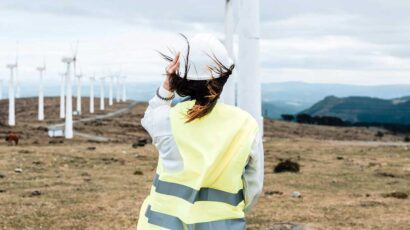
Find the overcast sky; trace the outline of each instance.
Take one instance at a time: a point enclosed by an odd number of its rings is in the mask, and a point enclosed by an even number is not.
[[[109,0],[0,0],[0,67],[0,79],[8,79],[8,73],[5,65],[14,60],[16,41],[19,40],[20,74],[22,81],[38,78],[34,68],[41,64],[44,56],[47,63],[46,81],[58,80],[57,74],[65,69],[60,60],[62,56],[71,54],[69,42],[80,41],[78,57],[81,70],[86,76],[95,73],[101,75],[120,71],[129,76],[127,80],[140,81],[160,80],[165,64],[154,50],[163,50],[179,41],[177,33],[183,33],[189,36],[201,32],[212,32],[223,40],[225,0],[178,0],[168,1],[120,0],[113,1]],[[299,81],[329,83],[370,84],[410,84],[410,1],[406,0],[303,0],[261,0],[261,73],[263,82]]]

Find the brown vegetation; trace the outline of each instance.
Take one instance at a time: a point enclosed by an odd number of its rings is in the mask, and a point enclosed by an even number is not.
[[[44,126],[49,120],[42,123],[28,119],[35,118],[34,112],[28,111],[29,116],[21,112],[17,117],[18,126],[14,130],[23,136],[18,146],[8,146],[4,139],[0,144],[0,226],[5,229],[135,229],[140,204],[149,191],[157,161],[157,153],[154,146],[147,141],[148,136],[139,123],[146,104],[142,103],[137,105],[128,113],[105,120],[76,124],[75,129],[84,132],[103,135],[112,139],[107,143],[100,143],[77,137],[71,140],[49,138],[44,129],[33,128],[32,125]],[[294,226],[297,222],[311,229],[406,229],[410,224],[410,199],[407,198],[410,193],[410,146],[403,142],[404,137],[396,136],[383,130],[383,138],[374,142],[378,129],[368,128],[339,128],[297,124],[270,120],[266,120],[264,144],[265,150],[265,187],[258,203],[247,217],[249,229],[278,229],[278,223],[288,226]],[[274,168],[281,159],[295,159],[300,166],[300,173],[273,173]],[[300,198],[291,197],[293,192],[300,192]],[[9,128],[2,126],[0,133],[8,132]],[[123,103],[115,105],[117,109],[128,105]],[[25,116],[25,120],[19,122],[19,116]]]

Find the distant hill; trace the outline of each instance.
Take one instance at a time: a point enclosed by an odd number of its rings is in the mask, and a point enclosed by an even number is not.
[[[296,82],[280,82],[278,83],[265,83],[262,85],[263,113],[268,117],[275,118],[279,118],[281,114],[294,114],[309,108],[313,105],[327,96],[332,95],[339,97],[359,96],[386,99],[398,98],[410,94],[410,85],[386,85],[368,86],[358,85],[336,84],[325,84]]]
[[[338,117],[346,121],[357,122],[372,122],[385,123],[406,124],[410,124],[410,96],[392,99],[384,99],[368,97],[357,97],[357,96],[341,98],[333,96],[328,96],[323,99],[309,108],[301,112],[314,116],[331,116]]]

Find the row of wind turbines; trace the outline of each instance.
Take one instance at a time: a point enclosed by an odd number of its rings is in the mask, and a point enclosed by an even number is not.
[[[82,99],[82,74],[77,74],[77,63],[78,41],[74,50],[72,45],[72,56],[63,57],[61,60],[66,66],[65,72],[59,74],[61,78],[60,87],[60,118],[65,119],[64,128],[64,134],[65,138],[69,139],[73,138],[73,117],[72,94],[72,79],[73,77],[77,78],[77,98],[75,115],[81,115]],[[105,82],[105,78],[109,78],[109,99],[108,103],[111,107],[114,103],[113,94],[113,86],[115,80],[116,92],[116,103],[127,101],[125,84],[126,76],[122,76],[117,74],[118,75],[112,75],[100,77],[100,110],[105,111],[105,98],[104,94]],[[16,80],[18,64],[18,55],[16,51],[16,58],[14,63],[5,66],[10,70],[10,75],[8,87],[8,97],[9,101],[8,105],[8,125],[12,127],[16,125],[15,112],[15,98],[20,96],[17,93],[19,88],[19,84],[15,84]],[[44,59],[43,64],[35,69],[39,72],[38,106],[38,120],[40,121],[44,120],[44,94],[43,77],[46,70],[46,64]],[[94,73],[89,79],[90,83],[90,95],[89,112],[94,114],[94,83],[96,78]],[[0,100],[2,93],[2,81],[0,81]]]

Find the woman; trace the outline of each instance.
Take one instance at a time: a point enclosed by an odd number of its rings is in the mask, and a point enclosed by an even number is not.
[[[156,92],[155,96],[149,101],[149,105],[141,122],[143,126],[149,133],[159,153],[159,159],[156,174],[150,194],[142,204],[138,225],[139,230],[161,229],[182,230],[186,229],[193,230],[241,230],[246,228],[244,216],[255,203],[262,189],[263,179],[263,147],[256,120],[246,112],[236,107],[217,102],[224,86],[232,72],[234,65],[223,45],[214,36],[207,34],[200,34],[189,40],[184,36],[188,44],[173,58],[160,53],[170,63],[166,70],[166,79]],[[171,107],[171,102],[175,94],[188,98]]]

